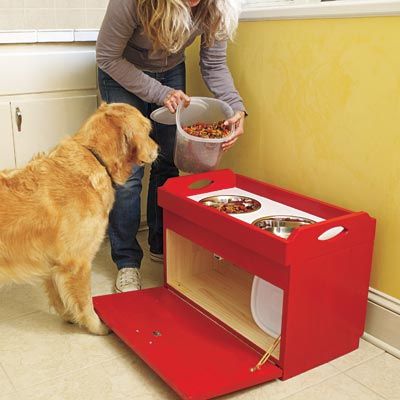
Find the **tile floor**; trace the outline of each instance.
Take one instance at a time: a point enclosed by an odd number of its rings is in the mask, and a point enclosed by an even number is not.
[[[102,337],[93,336],[74,326],[65,323],[49,311],[46,299],[40,286],[23,285],[0,288],[0,400],[157,400],[161,399],[176,400],[177,396],[137,357],[113,335]],[[285,382],[277,381],[224,397],[224,400],[281,400],[376,400],[381,399],[400,400],[400,361],[365,341],[361,340],[360,348],[355,352]],[[96,259],[93,269],[93,294],[111,293],[116,272],[109,257],[109,247],[107,241],[102,247]],[[145,249],[145,258],[142,268],[144,287],[159,286],[162,282],[162,265],[151,262]],[[141,232],[140,240],[146,250],[146,232]]]

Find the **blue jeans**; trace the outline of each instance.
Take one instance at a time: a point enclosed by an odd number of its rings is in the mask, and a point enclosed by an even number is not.
[[[109,227],[108,231],[111,245],[111,254],[113,260],[119,269],[129,266],[139,268],[143,257],[143,251],[136,237],[139,228],[141,212],[140,207],[140,196],[142,187],[143,167],[135,166],[126,184],[117,188],[115,202],[109,217]],[[156,123],[152,120],[153,128],[150,136],[159,144],[159,155],[156,161],[151,165],[147,204],[147,221],[149,229],[148,241],[151,252],[159,254],[163,253],[163,222],[162,210],[157,204],[157,189],[165,183],[168,178],[180,175],[174,164],[173,155],[176,131],[176,125],[170,126]],[[122,87],[107,74],[99,68],[98,73],[99,86],[102,99],[108,103],[123,102],[134,106],[141,111],[144,116],[149,117],[150,113],[159,107],[159,105],[147,103]],[[144,72],[163,84],[173,88],[185,91],[185,64],[182,63],[168,71],[157,73]]]

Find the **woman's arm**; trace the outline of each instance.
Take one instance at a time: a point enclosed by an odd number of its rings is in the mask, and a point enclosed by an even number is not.
[[[227,120],[225,123],[234,127],[236,133],[230,141],[224,143],[222,147],[224,151],[228,150],[237,140],[240,135],[244,133],[244,118],[247,114],[244,106],[243,101],[235,87],[233,81],[231,74],[227,66],[226,59],[227,41],[216,41],[213,47],[207,47],[201,44],[200,55],[200,67],[203,78],[208,88],[215,96],[215,97],[224,101],[230,105],[235,113],[233,117]]]
[[[228,67],[227,66],[227,41],[216,41],[213,47],[207,47],[202,44],[200,50],[200,67],[202,76],[209,90],[213,93],[215,97],[228,103],[234,111],[246,111],[242,99],[234,85],[232,77]]]
[[[135,4],[134,0],[110,0],[99,34],[96,47],[96,57],[98,66],[122,86],[142,99],[147,102],[162,105],[164,100],[173,89],[158,82],[141,71],[123,57],[123,53],[127,43],[137,25],[135,15]]]

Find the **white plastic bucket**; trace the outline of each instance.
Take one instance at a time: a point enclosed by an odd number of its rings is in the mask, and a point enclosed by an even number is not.
[[[185,132],[182,127],[191,125],[197,123],[212,123],[232,117],[234,113],[231,107],[223,101],[217,99],[202,97],[192,97],[190,105],[185,108],[181,103],[178,107],[176,114],[176,139],[174,153],[174,161],[177,168],[182,171],[192,173],[205,172],[217,168],[222,155],[222,144],[230,139],[234,133],[234,128],[228,136],[218,139],[212,139],[202,138],[190,135]]]

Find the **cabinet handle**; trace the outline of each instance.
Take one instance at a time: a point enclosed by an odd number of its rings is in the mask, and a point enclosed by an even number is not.
[[[19,132],[21,132],[22,122],[22,115],[21,111],[19,107],[16,107],[15,113],[16,123],[18,131]]]

